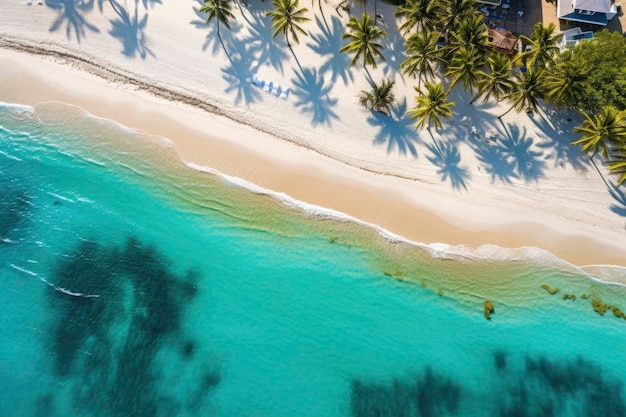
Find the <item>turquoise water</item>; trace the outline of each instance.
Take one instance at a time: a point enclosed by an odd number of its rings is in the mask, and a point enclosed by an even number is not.
[[[269,196],[254,193],[212,174],[197,172],[183,165],[166,141],[150,138],[60,104],[45,104],[34,108],[0,105],[0,415],[5,416],[520,416],[625,416],[626,322],[609,311],[602,317],[591,309],[591,298],[626,309],[625,289],[593,281],[579,271],[544,254],[528,253],[526,258],[481,260],[466,256],[433,254],[429,248],[389,241],[369,227],[291,209]],[[488,322],[482,313],[485,298],[494,302],[495,312]],[[545,283],[562,290],[552,296],[540,286]],[[564,292],[578,295],[576,301],[561,299]]]

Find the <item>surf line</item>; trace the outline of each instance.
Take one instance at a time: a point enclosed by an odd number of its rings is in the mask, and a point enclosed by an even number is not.
[[[17,270],[35,277],[37,278],[57,291],[58,291],[71,296],[87,298],[97,298],[101,295],[79,293],[73,292],[67,289],[56,286],[42,277],[40,277],[37,273],[15,265],[13,264],[8,264],[12,267]]]

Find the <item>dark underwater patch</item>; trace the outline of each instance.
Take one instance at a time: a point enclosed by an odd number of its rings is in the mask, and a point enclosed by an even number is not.
[[[482,387],[464,387],[449,377],[439,374],[429,367],[413,378],[396,379],[390,384],[372,383],[354,379],[351,386],[351,416],[356,417],[433,417],[437,416],[522,417],[626,417],[626,406],[623,395],[623,381],[611,376],[611,372],[592,362],[581,357],[568,360],[556,360],[541,356],[525,358],[521,366],[517,366],[510,360],[512,353],[497,349],[493,354],[493,369],[485,369],[480,378]],[[477,392],[482,392],[480,400],[471,395]]]
[[[167,260],[156,249],[141,244],[137,239],[131,238],[121,247],[106,248],[94,242],[83,242],[57,266],[52,278],[55,286],[76,293],[92,295],[88,297],[73,296],[50,288],[48,294],[55,318],[50,345],[54,354],[54,370],[57,377],[65,378],[75,385],[73,403],[75,410],[96,416],[136,416],[149,417],[161,415],[175,416],[182,407],[181,399],[169,398],[162,392],[163,374],[157,358],[160,351],[167,347],[189,361],[196,350],[193,342],[180,348],[181,340],[190,340],[181,328],[185,310],[196,294],[197,273],[189,273],[182,277],[176,276],[171,270]],[[206,383],[203,375],[198,381],[185,381],[204,392]],[[219,376],[212,383],[219,384]]]
[[[351,400],[351,412],[353,417],[408,417],[415,416],[434,417],[457,414],[463,389],[460,384],[451,379],[434,372],[431,368],[426,368],[422,374],[416,376],[413,381],[402,381],[396,378],[390,386],[365,383],[356,379],[352,381]]]
[[[542,356],[533,358],[528,356],[525,360],[525,367],[511,391],[509,404],[502,404],[499,415],[503,417],[568,416],[574,415],[585,416],[613,416],[618,417],[626,415],[626,405],[622,394],[623,384],[621,380],[611,377],[610,372],[596,364],[581,357],[571,360],[557,361]]]
[[[10,179],[7,174],[0,170],[0,243],[1,246],[7,239],[16,240],[21,234],[18,227],[23,226],[24,221],[30,214],[30,210],[32,206],[27,190]]]

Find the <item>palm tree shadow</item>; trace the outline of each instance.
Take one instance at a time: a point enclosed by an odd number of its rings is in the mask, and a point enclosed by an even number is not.
[[[162,4],[162,1],[160,0],[142,0],[142,3],[145,9],[149,9],[147,8],[149,7],[153,8],[155,4]]]
[[[338,99],[334,98],[330,98],[329,93],[333,85],[325,85],[325,79],[315,68],[306,68],[301,72],[294,70],[296,77],[292,81],[295,87],[293,94],[298,98],[294,106],[301,107],[303,112],[312,114],[312,125],[324,124],[330,126],[333,119],[338,120],[337,114],[333,112],[332,108],[337,104]]]
[[[255,22],[248,26],[249,34],[242,42],[248,44],[253,55],[259,57],[254,69],[255,73],[262,64],[273,67],[284,75],[283,62],[289,58],[286,49],[287,44],[283,36],[274,38],[271,26],[271,20],[265,16],[259,17],[252,15]]]
[[[610,210],[622,217],[626,217],[626,196],[622,190],[612,183],[606,179],[597,165],[592,155],[589,159],[591,164],[595,169],[598,174],[604,183],[610,195],[616,202],[610,206]]]
[[[510,134],[505,138],[500,141],[503,153],[507,158],[511,158],[516,167],[516,174],[527,182],[532,181],[537,181],[544,176],[545,161],[539,158],[543,155],[543,152],[536,151],[532,149],[533,144],[533,140],[527,136],[525,130],[522,133],[517,125],[509,125],[509,130]]]
[[[50,32],[56,32],[65,22],[66,33],[67,39],[70,40],[73,31],[79,44],[81,39],[85,37],[86,33],[85,29],[98,34],[100,31],[96,26],[87,22],[82,14],[86,13],[92,10],[94,5],[94,0],[45,0],[46,6],[59,11],[59,14],[49,29]]]
[[[226,93],[236,92],[234,104],[239,105],[243,101],[246,106],[258,100],[261,96],[258,89],[248,79],[250,76],[250,68],[252,64],[253,57],[247,49],[245,43],[233,42],[229,47],[233,52],[232,57],[228,66],[222,68],[223,78],[230,84],[225,90]]]
[[[121,40],[123,47],[122,52],[125,56],[133,58],[138,54],[143,60],[149,55],[156,58],[154,53],[150,50],[146,44],[145,29],[147,25],[148,15],[146,11],[143,17],[139,20],[139,12],[137,6],[138,1],[136,0],[134,14],[133,18],[126,10],[122,9],[120,19],[110,20],[112,28],[109,32],[110,35]]]
[[[207,15],[204,13],[199,11],[199,7],[194,6],[193,9],[197,17],[197,19],[191,21],[190,24],[201,30],[206,30],[208,31],[205,37],[205,40],[202,46],[202,50],[205,51],[211,46],[211,52],[212,56],[216,56],[220,51],[222,47],[218,36],[217,35],[217,28],[215,20],[208,24],[207,24],[206,19]],[[223,40],[227,43],[234,43],[234,39],[233,35],[240,31],[243,26],[235,21],[230,21],[230,30],[223,30],[220,32]],[[195,0],[201,5],[203,5],[202,0]],[[228,56],[228,53],[225,49],[225,52]]]
[[[556,110],[547,109],[546,113],[546,117],[534,117],[533,121],[542,132],[540,138],[542,139],[538,146],[545,149],[554,151],[554,167],[561,166],[568,162],[574,169],[582,171],[587,171],[589,162],[585,155],[578,146],[571,145],[570,140],[566,132],[570,132],[573,126],[573,118]]]
[[[512,183],[511,178],[519,178],[515,171],[516,169],[516,164],[514,160],[507,155],[506,151],[501,144],[492,142],[488,143],[482,142],[473,147],[477,157],[477,158],[483,165],[487,173],[491,175],[491,179],[492,183],[499,179],[503,183],[510,184]]]
[[[382,43],[383,47],[383,55],[387,64],[382,67],[384,75],[391,78],[394,77],[398,70],[400,64],[406,57],[405,53],[406,51],[406,43],[404,38],[395,27],[393,29],[387,31],[388,35],[384,38]]]
[[[399,152],[403,155],[407,155],[407,150],[413,157],[418,158],[418,153],[415,144],[419,139],[409,118],[406,117],[407,105],[406,98],[395,107],[392,107],[390,117],[379,112],[372,111],[372,115],[368,119],[368,123],[372,126],[381,128],[380,129],[373,141],[373,145],[381,145],[387,142],[387,153],[389,154],[397,147]]]
[[[453,189],[458,189],[462,188],[467,190],[467,185],[466,181],[470,178],[467,168],[459,166],[461,157],[457,147],[451,143],[444,143],[442,147],[440,142],[433,138],[433,144],[426,144],[427,149],[434,155],[426,157],[431,163],[439,168],[437,172],[442,178],[442,183],[449,179]]]
[[[157,4],[162,4],[162,0],[141,0],[143,5],[144,9],[153,8]],[[98,3],[98,7],[101,13],[103,11],[103,7],[105,3],[109,3],[111,1],[109,0],[98,0],[97,3]]]
[[[350,59],[346,54],[338,52],[343,45],[344,24],[335,16],[331,16],[331,21],[332,29],[323,23],[316,16],[316,23],[319,29],[320,33],[311,33],[310,36],[314,43],[308,43],[307,46],[313,50],[320,58],[327,57],[325,61],[320,68],[320,72],[324,73],[331,72],[331,80],[334,84],[339,76],[343,81],[344,85],[347,85],[348,80],[353,81],[353,75],[350,68]]]
[[[607,184],[607,188],[611,196],[616,202],[610,206],[610,210],[615,213],[622,217],[626,217],[626,196],[622,190],[615,186],[611,184],[609,187]]]

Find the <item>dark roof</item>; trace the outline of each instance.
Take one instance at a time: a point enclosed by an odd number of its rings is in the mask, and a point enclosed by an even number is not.
[[[606,25],[608,21],[605,13],[597,12],[592,15],[582,14],[576,12],[575,5],[569,0],[559,0],[557,7],[557,15],[559,19],[562,19],[580,22],[601,25]]]

